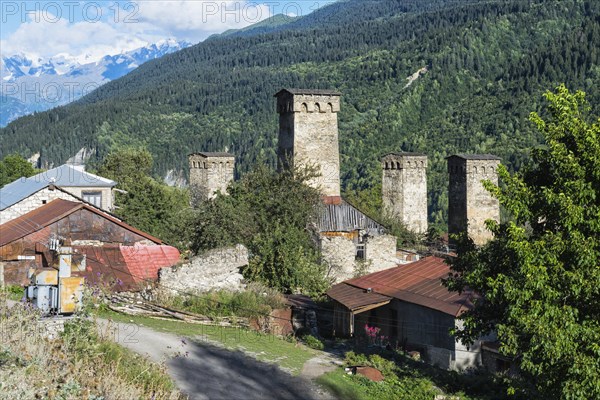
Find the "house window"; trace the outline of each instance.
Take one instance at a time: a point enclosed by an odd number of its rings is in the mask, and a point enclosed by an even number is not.
[[[101,208],[102,204],[102,193],[99,191],[91,191],[89,192],[83,192],[82,195],[83,200],[94,205],[95,206],[99,208]]]

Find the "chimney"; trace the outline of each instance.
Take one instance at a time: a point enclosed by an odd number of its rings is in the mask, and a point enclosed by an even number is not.
[[[447,157],[449,180],[448,230],[450,235],[466,231],[476,245],[482,245],[492,239],[493,235],[485,226],[485,221],[490,219],[499,221],[500,215],[499,203],[482,185],[482,180],[488,180],[495,184],[498,183],[497,169],[501,159],[496,156],[487,154],[477,155],[458,154]]]
[[[313,166],[317,168],[321,176],[309,181],[310,185],[321,190],[324,197],[340,197],[340,170],[337,114],[340,109],[340,93],[328,90],[302,89],[283,89],[274,95],[277,99],[277,111],[280,115],[279,121],[278,164],[280,170],[286,168],[303,165]]]
[[[381,159],[383,174],[382,181],[383,209],[386,216],[400,221],[410,231],[421,234],[426,233],[428,228],[427,199],[427,180],[426,171],[428,163],[426,154],[405,153],[390,153]]]
[[[234,178],[235,156],[229,153],[209,152],[203,152],[188,155],[190,174],[190,185],[191,203],[194,208],[202,202],[215,198],[218,192],[225,194],[227,193],[227,188]]]

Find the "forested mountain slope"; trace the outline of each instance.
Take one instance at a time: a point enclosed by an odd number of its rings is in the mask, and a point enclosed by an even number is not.
[[[572,89],[585,90],[591,103],[600,106],[599,80],[600,2],[573,0],[466,1],[348,0],[324,8],[308,16],[254,31],[250,29],[213,37],[200,44],[146,64],[122,78],[104,86],[75,104],[20,119],[0,131],[1,155],[18,150],[27,156],[42,149],[42,159],[60,163],[85,146],[96,149],[98,158],[104,157],[112,148],[129,145],[145,145],[154,155],[156,172],[161,175],[172,168],[186,170],[186,155],[193,151],[233,151],[239,159],[238,172],[245,171],[258,160],[274,164],[278,120],[272,95],[282,87],[332,88],[343,92],[340,120],[342,175],[345,188],[370,188],[381,180],[378,158],[389,151],[421,151],[430,155],[430,209],[433,222],[445,221],[446,193],[445,156],[455,152],[495,153],[511,168],[519,168],[526,159],[526,149],[539,142],[533,127],[527,120],[530,111],[540,110],[542,92],[564,82]],[[407,78],[424,67],[428,70],[407,87]]]

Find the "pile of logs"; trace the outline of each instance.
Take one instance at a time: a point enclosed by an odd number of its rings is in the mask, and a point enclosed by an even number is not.
[[[141,316],[159,319],[176,320],[188,323],[202,324],[205,325],[245,327],[249,327],[249,322],[247,318],[231,317],[209,317],[192,313],[185,311],[177,310],[163,306],[144,300],[137,296],[125,294],[113,294],[108,304],[108,308],[116,312],[134,316]]]

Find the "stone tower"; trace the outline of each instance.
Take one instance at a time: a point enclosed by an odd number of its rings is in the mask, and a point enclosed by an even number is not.
[[[225,194],[229,183],[233,181],[234,175],[235,158],[232,154],[226,153],[218,153],[203,152],[188,155],[190,172],[190,184],[191,200],[192,206],[196,206],[201,202],[213,199],[219,191]]]
[[[277,111],[280,115],[279,124],[278,158],[279,168],[286,168],[292,165],[307,165],[316,167],[321,176],[308,183],[320,189],[325,197],[340,197],[340,170],[337,114],[340,109],[340,93],[324,90],[283,89],[276,94],[277,102]]]
[[[428,228],[427,199],[427,178],[426,174],[427,164],[427,158],[426,154],[410,153],[392,153],[382,157],[382,166],[383,172],[382,185],[383,205],[384,213],[388,216],[399,220],[410,230],[417,233],[426,233]]]
[[[482,180],[488,180],[495,184],[498,183],[497,169],[501,159],[490,154],[478,155],[459,154],[447,157],[449,178],[449,188],[448,227],[450,235],[466,231],[477,245],[483,245],[493,237],[492,233],[485,227],[485,220],[492,219],[498,221],[500,216],[499,202],[482,185]]]

